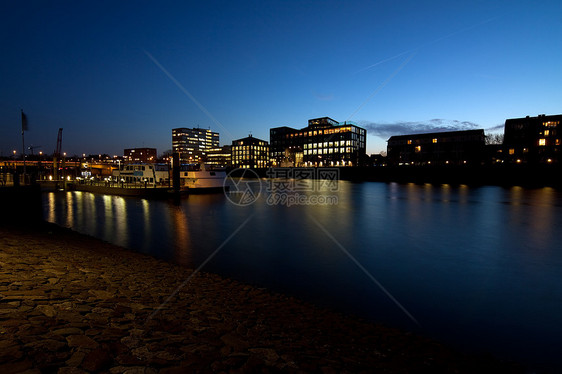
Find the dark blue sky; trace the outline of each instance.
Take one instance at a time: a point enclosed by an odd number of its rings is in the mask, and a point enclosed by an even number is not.
[[[558,1],[464,1],[347,1],[202,1],[198,2],[136,1],[6,1],[1,4],[0,21],[1,38],[0,151],[4,156],[21,149],[20,107],[28,114],[30,131],[26,133],[26,144],[41,145],[44,152],[54,151],[58,127],[64,127],[63,150],[71,154],[92,153],[122,154],[124,147],[157,147],[159,153],[171,148],[171,129],[175,127],[207,127],[219,132],[222,145],[249,134],[269,141],[269,128],[279,126],[305,127],[308,119],[327,115],[339,121],[352,120],[368,128],[367,151],[372,154],[385,150],[387,137],[407,131],[455,128],[489,128],[503,124],[506,118],[529,115],[562,113],[562,4]]]

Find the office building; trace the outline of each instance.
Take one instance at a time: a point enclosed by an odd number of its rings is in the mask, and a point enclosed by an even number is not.
[[[312,166],[316,167],[329,166],[358,166],[365,156],[366,146],[366,130],[350,122],[339,123],[328,117],[324,117],[309,120],[307,128],[297,129],[284,126],[270,129],[271,156],[272,166]]]
[[[193,163],[201,161],[205,158],[206,154],[210,149],[219,147],[219,133],[207,129],[193,128],[176,128],[172,130],[172,149],[174,153],[179,153],[181,162],[186,163]]]
[[[214,167],[230,167],[232,164],[232,145],[224,145],[224,146],[208,150],[206,156],[205,163]]]
[[[484,156],[485,142],[484,130],[480,129],[476,130],[456,131],[393,136],[388,141],[387,147],[388,165],[462,165],[467,164],[471,165],[480,164]]]
[[[543,114],[536,117],[531,117],[507,119],[505,123],[503,149],[504,156],[507,162],[520,163],[556,163],[560,161],[560,141],[562,137],[562,128],[559,126],[562,121],[562,115],[553,115],[547,116]]]
[[[245,138],[232,141],[232,166],[236,168],[264,168],[269,166],[269,147],[268,142],[254,137],[251,135]]]
[[[156,162],[157,158],[157,148],[133,148],[131,149],[124,149],[124,162],[129,163],[151,163]]]

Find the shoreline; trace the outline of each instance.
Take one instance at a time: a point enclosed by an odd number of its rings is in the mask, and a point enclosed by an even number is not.
[[[503,362],[488,356],[473,356],[458,352],[431,339],[364,321],[358,318],[317,307],[294,298],[254,287],[209,273],[201,272],[194,275],[192,270],[125,249],[53,224],[43,223],[34,227],[0,226],[0,372],[56,372],[73,373],[99,371],[118,373],[134,370],[141,372],[325,372],[369,372],[376,371],[392,373],[425,372],[525,372],[519,364]]]
[[[412,165],[406,166],[375,166],[333,167],[317,168],[313,167],[277,168],[279,170],[303,169],[318,170],[337,170],[337,179],[355,182],[409,183],[424,184],[423,183],[480,186],[491,186],[537,188],[545,187],[562,188],[562,184],[557,176],[562,172],[562,166],[557,164],[549,165],[517,164],[500,165],[460,165],[440,166],[434,165],[416,166]],[[245,170],[252,170],[259,178],[268,178],[268,167],[259,169],[242,169],[234,170],[233,176],[242,176]]]

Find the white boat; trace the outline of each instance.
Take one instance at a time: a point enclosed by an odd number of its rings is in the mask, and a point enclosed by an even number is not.
[[[121,169],[113,170],[112,175],[112,180],[115,182],[134,183],[149,184],[155,186],[158,184],[164,184],[169,182],[169,175],[168,166],[164,164],[126,164]]]
[[[190,192],[222,192],[226,176],[226,171],[219,169],[208,168],[204,163],[201,163],[198,170],[182,170],[180,173],[180,184],[181,188]]]

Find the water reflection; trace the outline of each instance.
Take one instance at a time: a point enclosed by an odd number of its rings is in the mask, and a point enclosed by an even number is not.
[[[185,212],[181,206],[175,206],[170,210],[171,216],[171,220],[174,226],[173,232],[175,233],[175,237],[174,244],[175,242],[174,261],[183,265],[189,265],[193,263],[191,248],[191,244],[187,219]]]
[[[45,216],[51,221],[117,244],[191,267],[197,267],[227,239],[250,215],[254,218],[207,264],[205,269],[264,287],[268,287],[335,308],[342,308],[370,319],[410,329],[412,324],[317,226],[310,217],[314,218],[420,321],[428,334],[472,348],[485,349],[501,354],[552,360],[548,353],[562,348],[558,338],[562,333],[562,271],[562,256],[557,238],[562,222],[562,193],[550,188],[534,189],[421,184],[348,183],[339,181],[338,191],[315,190],[301,191],[303,195],[334,194],[338,199],[338,205],[270,205],[265,192],[253,205],[242,207],[231,204],[222,194],[191,196],[180,200],[178,206],[168,201],[143,200],[72,192],[60,194],[48,193],[45,199]],[[513,326],[521,336],[513,336]],[[536,342],[530,349],[528,341]]]
[[[127,212],[130,207],[127,208],[125,198],[117,196],[112,196],[113,207],[115,214],[113,221],[114,222],[110,222],[110,225],[114,225],[115,229],[114,240],[116,240],[118,245],[128,247],[130,243],[129,238],[129,227],[127,223]]]
[[[47,221],[50,222],[54,222],[56,221],[55,210],[55,197],[54,193],[50,193],[48,194],[47,215]]]
[[[66,225],[69,227],[73,226],[74,222],[74,213],[75,207],[73,206],[74,200],[73,196],[74,197],[73,193],[69,192],[67,192],[66,197]]]

